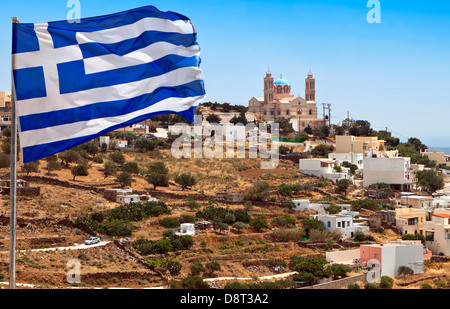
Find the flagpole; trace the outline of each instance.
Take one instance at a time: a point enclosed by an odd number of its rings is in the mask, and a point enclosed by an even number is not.
[[[11,98],[11,164],[10,187],[10,254],[9,285],[10,289],[15,289],[16,285],[16,227],[17,223],[16,212],[17,171],[17,135],[16,102],[16,96],[13,75],[14,61],[14,57],[12,57],[11,68],[11,89],[12,93]],[[12,23],[19,23],[18,17],[12,17]]]

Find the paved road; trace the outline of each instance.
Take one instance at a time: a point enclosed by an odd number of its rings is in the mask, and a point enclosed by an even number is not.
[[[58,250],[59,251],[70,250],[74,250],[87,249],[95,247],[104,246],[112,242],[110,241],[102,241],[99,243],[90,245],[80,244],[72,246],[62,247],[45,248],[41,249],[17,250],[19,251],[16,252],[45,251],[54,251]],[[9,251],[1,251],[0,253],[9,253]]]

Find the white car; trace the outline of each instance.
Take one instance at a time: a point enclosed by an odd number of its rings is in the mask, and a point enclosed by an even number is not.
[[[100,242],[100,238],[96,237],[90,237],[89,239],[85,240],[85,244],[88,245],[98,243]]]

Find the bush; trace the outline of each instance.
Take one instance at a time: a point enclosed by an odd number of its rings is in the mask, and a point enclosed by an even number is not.
[[[281,229],[274,230],[271,235],[271,237],[273,241],[284,242],[296,242],[301,240],[305,235],[303,229],[297,229],[279,228]]]
[[[181,279],[181,288],[186,289],[209,289],[209,286],[201,277],[197,276],[188,276],[188,277]]]
[[[124,164],[126,161],[125,157],[124,156],[121,152],[114,152],[109,155],[109,159],[120,166]]]
[[[433,288],[430,284],[426,283],[424,283],[421,285],[421,289],[433,289]]]
[[[62,170],[62,166],[60,162],[56,161],[48,161],[47,163],[47,167],[48,173],[49,173],[53,172],[51,171]]]
[[[184,174],[178,175],[176,176],[174,180],[176,183],[182,186],[182,190],[186,189],[185,188],[194,186],[197,182],[196,178],[190,173],[182,173]]]
[[[286,215],[282,217],[278,217],[271,220],[271,224],[278,227],[289,227],[295,225],[295,219],[288,215]]]
[[[397,273],[399,276],[410,275],[414,275],[414,270],[407,266],[400,266],[397,271]]]
[[[93,158],[93,162],[98,163],[103,163],[104,161],[103,157],[99,156],[94,156]]]
[[[192,275],[197,275],[201,273],[206,271],[206,270],[203,264],[199,262],[196,262],[192,264],[191,263],[190,268]]]
[[[374,283],[366,282],[364,286],[364,289],[378,289],[379,287],[377,283]]]
[[[74,181],[77,176],[88,176],[89,174],[88,166],[83,164],[79,164],[72,167],[71,172],[73,176],[73,179]]]
[[[99,224],[97,230],[102,233],[103,233],[109,236],[131,236],[134,229],[134,227],[130,222],[123,220],[114,219],[106,221],[105,221]]]
[[[127,172],[131,174],[138,174],[139,172],[139,167],[137,163],[135,162],[128,162],[124,164],[123,163],[122,170],[123,172]]]
[[[159,224],[165,227],[170,228],[176,228],[180,226],[180,222],[175,219],[170,217],[168,217],[161,219],[159,222]]]
[[[393,285],[394,281],[391,277],[387,276],[382,276],[379,285],[379,287],[383,289],[391,289]]]
[[[116,181],[120,183],[121,187],[123,188],[132,184],[133,180],[133,178],[130,173],[126,172],[122,172],[116,176]]]
[[[308,272],[303,271],[298,273],[293,276],[293,280],[297,282],[301,282],[304,285],[313,285],[316,279],[313,274]]]
[[[182,268],[182,264],[177,261],[168,261],[166,265],[167,270],[169,271],[171,275],[175,275],[179,273]]]
[[[347,289],[360,289],[360,287],[358,283],[352,283],[354,284],[349,284],[347,287]]]
[[[267,222],[265,218],[263,217],[255,217],[257,218],[252,218],[249,223],[250,226],[254,228],[257,232],[261,232],[264,229],[269,227]]]
[[[4,153],[0,153],[0,168],[9,167],[11,164],[10,158],[11,156]]]
[[[328,276],[324,268],[327,262],[325,258],[309,258],[311,259],[307,259],[300,262],[296,265],[295,270],[300,273],[303,272],[307,272],[312,274],[316,277],[326,277]]]
[[[262,181],[257,181],[253,186],[244,193],[244,198],[245,200],[256,201],[264,201],[268,199],[270,195],[269,184],[269,183]]]

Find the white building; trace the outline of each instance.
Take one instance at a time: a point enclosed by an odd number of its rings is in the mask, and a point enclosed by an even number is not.
[[[342,239],[354,238],[356,232],[361,232],[365,234],[369,234],[369,226],[367,226],[353,222],[353,216],[350,214],[335,214],[333,215],[327,214],[323,215],[320,215],[316,218],[324,223],[324,229],[330,232],[332,232],[337,229],[342,233]]]
[[[329,153],[328,156],[329,159],[336,161],[336,165],[337,163],[341,167],[343,162],[348,162],[352,164],[355,164],[358,168],[359,169],[363,169],[363,164],[364,154],[360,153]]]
[[[131,203],[137,203],[145,200],[146,201],[157,201],[157,199],[155,198],[153,198],[149,195],[145,194],[141,195],[134,194],[126,195],[128,194],[124,195],[117,195],[117,197],[116,202],[117,202],[123,205]]]
[[[363,172],[363,186],[366,187],[373,184],[380,183],[384,183],[390,186],[391,189],[395,191],[411,191],[416,179],[414,179],[414,173],[411,167],[410,162],[411,158],[407,157],[394,157],[392,158],[364,158],[363,163],[364,167]]]
[[[388,276],[393,278],[398,276],[398,270],[400,266],[405,266],[411,268],[414,272],[414,274],[418,274],[423,273],[423,269],[424,259],[430,259],[431,253],[424,248],[420,241],[410,241],[398,240],[396,241],[390,241],[380,244],[376,244],[360,245],[360,258],[362,262],[366,263],[372,260],[378,261],[378,263],[381,272],[380,276]]]
[[[123,148],[127,147],[128,143],[128,141],[126,140],[118,139],[117,141],[117,145],[119,148]]]
[[[336,166],[336,161],[327,159],[322,159],[317,158],[313,159],[299,159],[299,170],[301,173],[318,177],[322,177],[325,179],[333,181],[335,183],[341,179],[350,179],[349,170],[348,168],[341,168],[343,172],[337,172],[334,167]]]
[[[174,234],[181,236],[182,235],[195,235],[195,227],[194,223],[182,223],[179,228],[179,231]]]
[[[442,210],[438,210],[431,215],[431,221],[424,222],[424,227],[426,242],[426,246],[435,254],[450,256],[450,211]]]

